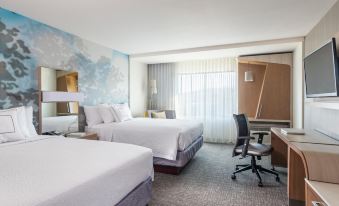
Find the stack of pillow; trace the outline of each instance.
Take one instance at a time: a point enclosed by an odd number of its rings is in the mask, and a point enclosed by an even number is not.
[[[86,117],[86,122],[88,126],[92,126],[103,123],[121,122],[129,120],[133,119],[132,118],[131,112],[129,108],[127,103],[123,103],[125,104],[115,104],[111,105],[107,104],[101,104],[97,106],[84,106],[84,109]]]
[[[33,109],[31,106],[27,107],[21,106],[23,107],[19,107],[5,110],[0,110],[0,143],[10,142],[27,139],[37,136],[37,133],[33,124]]]

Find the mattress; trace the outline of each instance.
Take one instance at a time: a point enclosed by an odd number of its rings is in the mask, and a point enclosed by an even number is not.
[[[137,146],[117,143],[76,139],[72,138],[52,137],[42,137],[26,141],[22,141],[16,144],[0,144],[0,163],[1,167],[0,174],[0,204],[8,206],[53,205],[74,206],[78,205],[87,206],[101,205],[102,206],[114,205],[118,203],[135,188],[150,177],[153,173],[153,169],[152,154],[150,149]]]
[[[154,157],[157,157],[172,160],[176,160],[177,151],[183,151],[203,134],[203,123],[196,121],[174,119],[162,119],[140,118],[136,118],[132,120],[117,123],[117,122],[106,124],[100,124],[90,127],[86,127],[86,131],[95,132],[98,134],[100,140],[133,144],[146,147],[152,149]]]
[[[197,139],[188,147],[183,151],[178,151],[176,160],[169,160],[161,158],[155,157],[154,156],[153,161],[154,165],[159,165],[175,167],[184,167],[195,155],[198,150],[202,147],[203,143],[203,138],[202,136]]]

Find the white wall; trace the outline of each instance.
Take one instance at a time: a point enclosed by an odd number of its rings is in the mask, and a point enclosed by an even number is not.
[[[292,102],[293,110],[293,127],[298,128],[303,128],[303,119],[304,111],[303,107],[304,91],[304,84],[303,63],[303,42],[300,42],[296,49],[294,50],[293,55],[293,68],[292,72],[293,72],[292,76],[293,78],[292,82],[293,86],[293,93],[292,91],[293,97],[293,104]]]
[[[57,91],[56,72],[56,70],[48,68],[41,67],[41,90],[44,91]],[[56,103],[43,103],[42,106],[42,117],[49,117],[56,116],[57,112],[57,108]]]
[[[333,98],[306,98],[304,101],[304,125],[306,129],[311,130],[316,129],[320,129],[329,133],[339,135],[339,100],[338,96]],[[315,50],[319,48],[333,37],[336,37],[337,43],[337,47],[339,47],[339,0],[320,21],[310,32],[305,38],[305,46],[304,51],[306,56]]]
[[[133,117],[142,117],[146,111],[147,109],[148,97],[147,93],[148,89],[148,75],[147,64],[138,62],[137,61],[133,61],[133,59],[130,59],[130,106],[132,113]]]

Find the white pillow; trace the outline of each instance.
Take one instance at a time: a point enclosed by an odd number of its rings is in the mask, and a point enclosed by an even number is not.
[[[38,135],[34,126],[33,121],[33,107],[31,106],[27,106],[23,108],[25,108],[25,110],[26,124],[28,132],[29,132],[29,137],[33,137]]]
[[[116,113],[115,109],[112,107],[115,105],[111,105],[110,107],[110,111],[112,114],[114,118],[115,122],[121,122],[117,114]]]
[[[0,123],[1,121],[0,128],[0,143],[9,142],[11,142],[25,139],[25,137],[21,131],[21,128],[18,122],[18,110],[16,109],[12,109],[10,110],[0,110]]]
[[[102,104],[98,106],[98,111],[100,115],[104,122],[105,123],[110,123],[115,121],[115,119],[111,110],[111,106],[104,104]]]
[[[118,121],[120,122],[130,120],[133,118],[130,110],[127,103],[123,103],[125,104],[116,104],[112,105],[113,110],[116,116],[117,120]]]
[[[38,135],[37,134],[35,130],[34,126],[32,122],[33,118],[33,111],[32,107],[28,107],[20,106],[22,107],[10,108],[12,109],[2,110],[3,111],[17,111],[17,118],[18,124],[23,135],[27,138],[34,136]],[[27,115],[29,116],[31,120],[28,121]],[[31,127],[33,128],[33,131],[30,130],[32,130]],[[28,113],[27,111],[28,108]]]
[[[28,124],[26,116],[26,109],[23,105],[22,107],[14,108],[17,109],[17,115],[18,123],[19,123],[22,134],[27,138],[31,136],[28,128]]]
[[[97,106],[84,106],[84,110],[86,118],[87,125],[89,126],[93,126],[99,124],[103,122],[103,120],[99,113],[98,108]]]

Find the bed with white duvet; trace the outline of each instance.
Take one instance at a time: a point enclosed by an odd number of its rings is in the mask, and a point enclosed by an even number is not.
[[[86,127],[87,131],[95,132],[99,135],[99,140],[133,144],[146,147],[151,148],[153,152],[153,156],[170,160],[176,160],[178,151],[183,151],[202,135],[203,131],[203,124],[197,121],[193,121],[174,119],[162,119],[140,118],[134,118],[127,121],[120,122],[104,123]]]
[[[98,134],[100,140],[112,142],[117,142],[137,145],[152,149],[154,167],[155,171],[172,174],[179,174],[181,171],[195,155],[198,150],[203,146],[203,124],[197,121],[173,119],[134,118],[132,117],[131,112],[127,103],[121,104],[103,104],[95,106],[85,106],[79,110],[84,112],[80,116],[82,121],[78,122],[84,130],[90,132],[94,132]]]
[[[150,149],[131,145],[98,141],[82,140],[70,138],[38,136],[29,140],[0,144],[0,163],[1,167],[0,174],[0,205],[12,206],[49,205],[53,205],[74,206],[78,205],[87,206],[109,206],[116,205],[139,185],[147,180],[152,176],[153,172],[152,154]]]
[[[70,138],[59,136],[49,136],[37,135],[32,120],[33,111],[32,107],[19,107],[0,111],[0,197],[0,205],[13,206],[60,206],[98,206],[110,206],[114,205],[121,206],[133,205],[144,206],[148,203],[151,197],[151,180],[153,176],[153,157],[150,149],[134,145],[111,142],[96,141]]]

